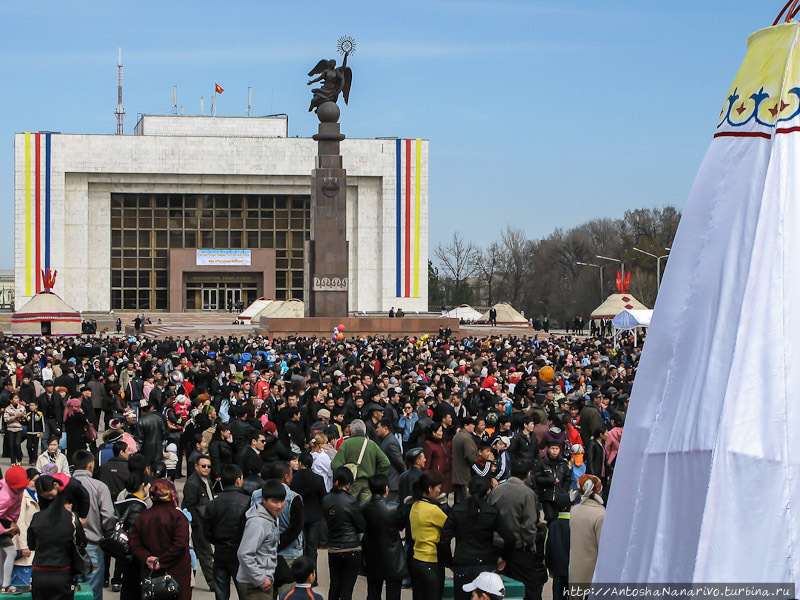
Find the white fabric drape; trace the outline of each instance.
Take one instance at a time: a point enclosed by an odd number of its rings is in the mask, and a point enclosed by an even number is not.
[[[800,133],[790,129],[800,124],[800,100],[792,88],[800,85],[800,66],[796,60],[797,23],[766,29],[751,36],[746,57],[726,103],[717,133],[703,162],[683,214],[658,297],[632,396],[608,505],[594,580],[599,583],[690,582],[800,582],[800,399],[795,391],[800,368]],[[761,117],[746,122],[748,109]]]

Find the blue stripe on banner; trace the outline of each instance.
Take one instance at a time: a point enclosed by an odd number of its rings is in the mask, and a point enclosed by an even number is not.
[[[396,139],[396,297],[402,297],[402,282],[401,278],[402,270],[401,258],[402,254],[402,212],[401,189],[402,174],[401,167],[401,139]]]
[[[45,229],[45,270],[50,269],[50,225],[51,173],[51,133],[46,133],[45,172],[45,221],[44,225]]]

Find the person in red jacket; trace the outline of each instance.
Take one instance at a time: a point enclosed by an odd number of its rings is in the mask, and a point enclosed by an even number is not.
[[[444,438],[444,432],[442,423],[432,423],[426,430],[425,439],[423,450],[426,459],[425,463],[428,469],[438,471],[442,476],[444,480],[441,491],[446,494],[453,492],[452,481],[452,463],[451,450]]]

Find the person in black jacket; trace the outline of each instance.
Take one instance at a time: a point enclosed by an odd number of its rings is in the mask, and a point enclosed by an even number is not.
[[[531,464],[535,464],[539,457],[539,449],[537,436],[534,432],[534,428],[535,424],[532,416],[525,416],[521,421],[521,429],[513,437],[508,451],[512,460],[521,459],[527,459]]]
[[[137,443],[140,452],[146,457],[149,465],[163,457],[163,443],[166,432],[166,424],[163,417],[159,414],[153,412],[153,408],[150,404],[140,407],[140,417],[136,425],[134,437]]]
[[[236,406],[231,408],[230,430],[233,438],[234,450],[234,456],[238,456],[249,444],[253,429],[249,422],[249,409],[245,406]]]
[[[545,541],[545,563],[553,580],[552,588],[553,600],[563,600],[568,597],[569,558],[570,552],[570,512],[572,504],[568,494],[561,494],[556,497],[555,502],[559,516],[548,525],[548,534]]]
[[[292,459],[292,454],[286,445],[282,442],[278,436],[268,433],[267,432],[264,450],[261,452],[261,457],[265,465],[267,471],[271,465],[279,461],[288,461]]]
[[[558,511],[555,504],[556,497],[560,494],[568,493],[571,485],[571,470],[569,464],[561,455],[562,444],[554,439],[548,443],[546,456],[538,461],[534,469],[534,478],[537,489],[538,497],[542,505],[545,520],[548,524],[557,517]]]
[[[333,489],[323,500],[322,507],[328,529],[328,553],[330,577],[328,600],[351,600],[361,561],[361,551],[360,534],[367,528],[355,498],[347,492],[354,481],[353,473],[346,467],[339,467],[334,472]]]
[[[491,571],[498,567],[498,559],[508,557],[514,551],[515,537],[506,520],[502,518],[498,508],[489,504],[487,498],[492,488],[490,479],[477,476],[471,479],[468,485],[469,499],[453,507],[443,528],[439,545],[444,554],[445,563],[454,571],[454,600],[469,600],[470,594],[463,591],[463,585],[470,582],[482,572]],[[503,541],[503,548],[499,551],[493,544],[494,533],[499,534]],[[456,540],[455,552],[451,559],[450,552],[452,539]]]
[[[125,487],[127,493],[126,498],[115,503],[115,509],[126,532],[132,531],[136,518],[149,507],[145,500],[149,495],[150,476],[141,471],[133,471],[126,480]],[[141,566],[138,560],[131,554],[127,559],[116,559],[115,564],[114,578],[112,580],[112,592],[121,592],[120,600],[141,600]]]
[[[324,519],[321,506],[326,493],[324,479],[319,475],[311,470],[313,465],[313,458],[310,453],[305,452],[299,456],[300,469],[294,473],[290,488],[302,496],[304,508],[304,523],[303,527],[304,555],[312,560],[316,566],[320,538],[324,528]]]
[[[195,465],[195,472],[188,477],[183,490],[183,502],[180,508],[189,510],[192,517],[192,522],[196,524],[191,530],[192,543],[199,563],[203,572],[204,577],[212,592],[215,591],[214,585],[212,549],[204,534],[201,524],[204,518],[207,507],[213,498],[211,487],[213,483],[210,479],[211,459],[206,455],[201,454],[197,458]]]
[[[74,593],[72,565],[72,557],[76,543],[85,548],[87,542],[80,518],[75,517],[71,511],[70,496],[63,494],[58,494],[47,508],[35,514],[27,531],[27,545],[30,550],[35,551],[31,583],[31,595],[34,600],[72,600]],[[37,480],[36,487],[40,494],[53,489],[53,481],[51,477],[43,476]]]
[[[243,480],[242,489],[248,496],[252,496],[253,492],[260,489],[264,485],[264,480],[261,476],[264,466],[264,464],[259,456],[253,456],[249,458],[246,467],[246,475]]]
[[[396,503],[387,501],[389,491],[388,476],[381,474],[370,477],[368,482],[372,496],[370,500],[361,506],[361,511],[366,524],[365,534],[362,540],[364,561],[367,577],[367,600],[380,600],[384,581],[386,585],[386,600],[399,600],[401,596],[401,581],[409,575],[404,548],[398,531],[405,527],[406,518],[405,514]]]
[[[250,504],[250,497],[242,490],[243,476],[242,471],[237,465],[229,464],[222,468],[220,481],[224,489],[207,506],[202,522],[202,526],[206,539],[214,545],[213,566],[214,587],[216,600],[230,600],[230,580],[232,579],[240,598],[244,597],[236,581],[239,564],[237,553],[242,537],[245,514]]]
[[[233,440],[229,425],[220,423],[217,427],[209,444],[209,455],[212,463],[211,476],[212,481],[217,481],[221,476],[222,469],[225,465],[234,463],[234,449]]]

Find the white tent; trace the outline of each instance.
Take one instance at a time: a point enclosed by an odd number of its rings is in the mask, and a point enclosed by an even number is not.
[[[649,327],[653,311],[651,310],[625,310],[612,319],[612,324],[614,328],[614,338],[616,347],[616,342],[617,332],[621,330],[634,330],[634,344],[638,344],[638,335],[635,329]]]
[[[503,302],[493,305],[497,312],[497,324],[528,324],[528,320],[508,303]],[[479,317],[479,321],[489,321],[489,312],[488,310]]]
[[[619,330],[628,330],[643,327],[649,327],[653,312],[652,310],[625,310],[612,319],[612,323],[615,328]]]
[[[456,318],[460,320],[464,320],[466,322],[475,322],[481,318],[481,313],[480,313],[467,304],[462,304],[446,313],[442,316],[450,318]]]
[[[238,319],[242,321],[246,324],[248,324],[254,321],[257,323],[260,313],[274,301],[263,297],[256,300],[247,307],[244,311],[239,314]]]
[[[646,306],[639,301],[628,292],[616,292],[609,295],[605,301],[590,314],[590,319],[612,319],[623,311],[630,310],[650,310]]]
[[[783,582],[800,585],[800,455],[800,406],[794,381],[800,354],[800,236],[800,98],[800,23],[784,23],[752,34],[744,61],[724,101],[719,121],[708,125],[713,138],[686,203],[657,300],[647,342],[639,364],[603,526],[593,583],[615,582],[704,583]]]

